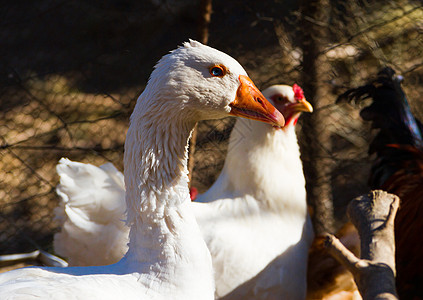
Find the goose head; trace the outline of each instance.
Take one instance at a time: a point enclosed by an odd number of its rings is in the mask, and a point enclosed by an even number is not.
[[[285,127],[291,126],[295,126],[301,113],[304,112],[313,112],[313,108],[311,104],[306,100],[302,89],[296,83],[292,86],[284,85],[274,85],[264,90],[263,93],[268,100],[281,112],[285,119]]]
[[[175,50],[164,56],[155,67],[148,84],[141,97],[145,99],[155,99],[163,109],[170,108],[173,112],[180,111],[184,118],[190,118],[195,121],[221,118],[230,115],[243,117],[261,121],[280,127],[284,125],[284,119],[280,112],[274,108],[257,88],[248,76],[246,72],[236,60],[224,53],[195,41],[191,40]]]
[[[138,99],[130,119],[130,125],[126,137],[124,158],[126,195],[128,211],[128,224],[132,223],[136,216],[130,212],[137,212],[147,207],[152,207],[160,201],[160,207],[169,203],[182,203],[186,199],[184,190],[187,180],[187,154],[189,137],[196,122],[203,120],[222,118],[231,115],[261,121],[276,127],[284,126],[284,117],[265,97],[256,87],[240,64],[229,55],[195,41],[191,40],[161,58],[155,67],[145,89]],[[168,197],[169,201],[162,201],[171,189],[177,190],[178,197]],[[155,195],[163,195],[163,199],[154,199]]]

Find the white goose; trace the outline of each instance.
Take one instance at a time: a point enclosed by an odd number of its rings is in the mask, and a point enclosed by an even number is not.
[[[192,203],[197,220],[211,252],[215,273],[217,297],[221,297],[231,292],[239,298],[253,297],[264,299],[269,296],[285,295],[287,299],[303,299],[306,291],[306,270],[308,249],[313,237],[313,232],[306,208],[305,182],[295,130],[295,125],[302,110],[312,112],[312,106],[305,100],[301,89],[297,86],[276,85],[266,89],[263,93],[285,117],[286,125],[282,130],[260,122],[238,119],[231,134],[228,153],[223,170],[214,185],[204,194],[198,197],[197,201],[210,203]],[[120,259],[127,250],[128,229],[123,226],[124,206],[122,174],[109,163],[98,168],[92,165],[62,159],[57,167],[62,183],[56,188],[64,203],[56,212],[62,221],[62,231],[55,235],[54,245],[56,252],[68,259],[71,265],[90,265],[114,263]],[[255,276],[279,255],[281,255],[269,268],[268,275],[254,279],[254,284],[238,287]]]
[[[189,205],[190,201],[187,183],[187,144],[193,127],[198,120],[223,117],[229,114],[254,118],[279,126],[283,126],[283,118],[256,88],[237,61],[223,53],[194,41],[190,41],[162,58],[156,66],[144,91],[140,96],[133,112],[127,136],[124,156],[127,215],[127,222],[130,227],[128,251],[118,263],[107,266],[59,268],[24,268],[0,274],[0,299],[213,299],[214,288],[211,258]]]

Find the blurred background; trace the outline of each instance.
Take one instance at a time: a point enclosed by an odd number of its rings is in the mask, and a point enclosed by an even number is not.
[[[359,108],[347,104],[335,105],[336,97],[350,87],[358,86],[373,78],[381,67],[388,65],[404,76],[404,87],[415,115],[422,120],[423,68],[423,7],[420,1],[314,0],[225,1],[219,0],[101,0],[45,0],[33,1],[17,0],[3,3],[0,12],[0,254],[30,251],[38,247],[52,252],[52,236],[57,230],[53,210],[59,202],[54,189],[58,182],[55,166],[61,157],[97,165],[111,161],[122,172],[123,147],[130,114],[138,96],[142,91],[157,60],[189,38],[204,40],[204,28],[208,33],[208,44],[231,55],[242,64],[258,87],[263,89],[272,84],[299,84],[316,110],[313,114],[303,114],[297,127],[307,181],[308,197],[317,231],[332,231],[346,220],[345,207],[352,198],[368,191],[367,179],[371,158],[367,153],[372,134],[371,128],[358,116]],[[235,119],[203,122],[198,125],[192,185],[202,193],[213,183],[223,165],[229,134]],[[211,2],[212,8],[210,24],[203,23],[208,11],[203,8]]]

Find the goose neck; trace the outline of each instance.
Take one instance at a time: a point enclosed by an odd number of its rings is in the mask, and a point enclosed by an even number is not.
[[[138,218],[144,219],[150,216],[158,217],[164,215],[166,210],[189,200],[187,160],[188,154],[188,142],[195,122],[161,111],[141,110],[136,107],[132,116],[125,144],[124,165],[125,163],[124,173],[126,189],[126,198],[128,214],[128,224],[132,223]]]
[[[149,274],[147,278],[155,278],[163,288],[163,282],[172,286],[177,286],[187,294],[194,293],[213,296],[213,274],[210,254],[202,237],[195,218],[189,207],[190,202],[188,184],[187,158],[188,154],[188,142],[195,123],[186,118],[173,116],[169,113],[161,112],[151,118],[151,114],[137,114],[132,116],[125,146],[124,169],[126,190],[127,214],[127,222],[130,227],[129,240],[129,249],[123,261],[126,267],[137,272]],[[198,286],[194,291],[192,285]]]

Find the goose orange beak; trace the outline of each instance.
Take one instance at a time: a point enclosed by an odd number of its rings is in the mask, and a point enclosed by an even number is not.
[[[279,127],[283,127],[285,123],[284,117],[263,95],[254,84],[250,78],[244,75],[239,76],[240,85],[237,91],[235,100],[228,105],[231,107],[230,115],[242,117],[260,121]]]

